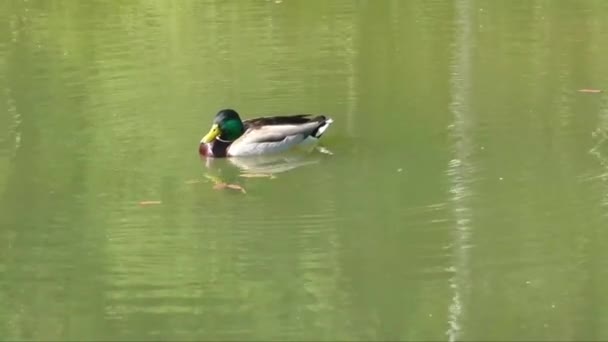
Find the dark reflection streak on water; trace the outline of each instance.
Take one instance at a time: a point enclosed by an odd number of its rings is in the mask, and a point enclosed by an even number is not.
[[[602,215],[604,218],[608,217],[608,186],[608,156],[602,153],[602,149],[608,148],[608,100],[605,98],[601,105],[599,112],[598,127],[592,136],[598,140],[589,153],[596,157],[601,167],[599,178],[603,186],[603,192],[600,202],[600,207],[605,208]],[[589,270],[587,284],[586,288],[589,293],[599,293],[602,283],[598,274],[601,274],[601,270],[606,268],[597,262],[605,259],[600,252],[602,250],[599,244],[603,240],[601,231],[596,227],[591,233],[590,237],[592,238],[589,244],[589,253],[590,255],[587,268]],[[595,319],[587,329],[592,331],[596,336],[602,325],[601,320]],[[589,305],[596,312],[600,311],[601,303],[594,300],[590,300]]]
[[[352,17],[353,18],[348,28],[347,36],[344,37],[346,53],[347,54],[346,58],[347,76],[347,113],[346,111],[347,118],[346,127],[350,138],[355,137],[355,123],[354,116],[356,109],[358,96],[357,91],[358,87],[358,77],[355,72],[356,68],[357,52],[357,37],[355,28],[355,24],[358,19],[357,13],[355,12]]]
[[[472,165],[470,159],[472,146],[470,130],[470,104],[468,103],[471,72],[471,34],[472,29],[471,16],[472,8],[470,0],[461,0],[456,3],[456,41],[454,49],[455,56],[451,68],[452,77],[451,82],[452,101],[450,106],[455,119],[451,127],[454,142],[455,157],[448,165],[447,174],[452,185],[450,191],[455,219],[454,240],[453,247],[454,263],[451,268],[453,275],[449,281],[453,294],[449,310],[449,325],[446,333],[450,341],[455,341],[462,335],[463,303],[466,298],[466,290],[470,275],[468,270],[469,256],[468,250],[470,238],[470,225],[471,211],[468,201],[471,195],[469,184],[471,180]]]
[[[601,151],[608,146],[608,103],[604,102],[602,106],[599,119],[598,128],[593,132],[593,136],[596,141],[595,145],[590,149],[589,153],[595,157],[598,161],[603,170],[599,175],[590,177],[593,178],[599,178],[603,182],[605,186],[608,186],[608,157]],[[601,204],[601,205],[608,208],[608,191],[607,191]]]
[[[16,102],[13,96],[10,88],[6,88],[6,92],[7,106],[8,113],[12,118],[11,127],[9,127],[9,137],[13,136],[14,142],[14,150],[13,157],[17,155],[17,151],[18,151],[21,145],[21,123],[22,121],[21,116],[16,106]]]
[[[20,128],[22,120],[19,112],[17,109],[16,101],[14,95],[14,91],[12,88],[7,76],[9,72],[8,63],[8,48],[11,43],[0,45],[0,75],[4,75],[3,82],[6,82],[3,90],[6,101],[6,108],[8,116],[10,117],[7,128],[7,139],[14,140],[14,147],[13,158],[16,154],[21,144],[21,137]],[[18,35],[15,34],[16,30],[11,30],[13,35],[12,44],[16,44]],[[0,148],[3,144],[2,139],[0,135]]]

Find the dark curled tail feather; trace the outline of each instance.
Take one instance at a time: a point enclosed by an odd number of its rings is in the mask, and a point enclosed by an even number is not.
[[[317,121],[320,123],[318,127],[314,130],[312,131],[310,135],[318,139],[322,136],[324,132],[327,128],[333,121],[333,120],[323,115],[319,115],[311,120],[312,121]]]

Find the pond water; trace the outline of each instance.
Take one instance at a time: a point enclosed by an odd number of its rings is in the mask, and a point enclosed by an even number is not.
[[[0,3],[0,303],[0,337],[12,340],[608,340],[608,192],[608,96],[602,90],[608,90],[608,2],[599,0],[457,1],[286,1],[163,0],[141,1],[37,1],[11,0]],[[262,159],[204,160],[198,156],[198,143],[221,108],[235,108],[244,117],[297,113],[325,113],[335,121],[320,142],[323,148]],[[234,189],[215,184],[233,183]]]

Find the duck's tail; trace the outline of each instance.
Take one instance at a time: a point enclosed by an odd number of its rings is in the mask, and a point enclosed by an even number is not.
[[[332,122],[333,124],[333,119],[329,118],[327,118],[323,116],[323,118],[322,125],[317,128],[316,130],[311,133],[311,136],[317,139],[319,139],[331,124]]]

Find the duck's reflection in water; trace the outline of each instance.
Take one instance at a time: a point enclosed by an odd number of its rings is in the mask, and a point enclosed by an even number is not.
[[[310,153],[291,153],[275,155],[244,157],[216,158],[208,158],[202,157],[205,171],[205,177],[213,182],[215,188],[219,188],[227,186],[236,189],[245,178],[263,178],[272,179],[277,177],[281,174],[290,171],[303,167],[313,165],[319,163],[325,156],[315,151]],[[322,153],[327,154],[332,153],[323,148]]]

